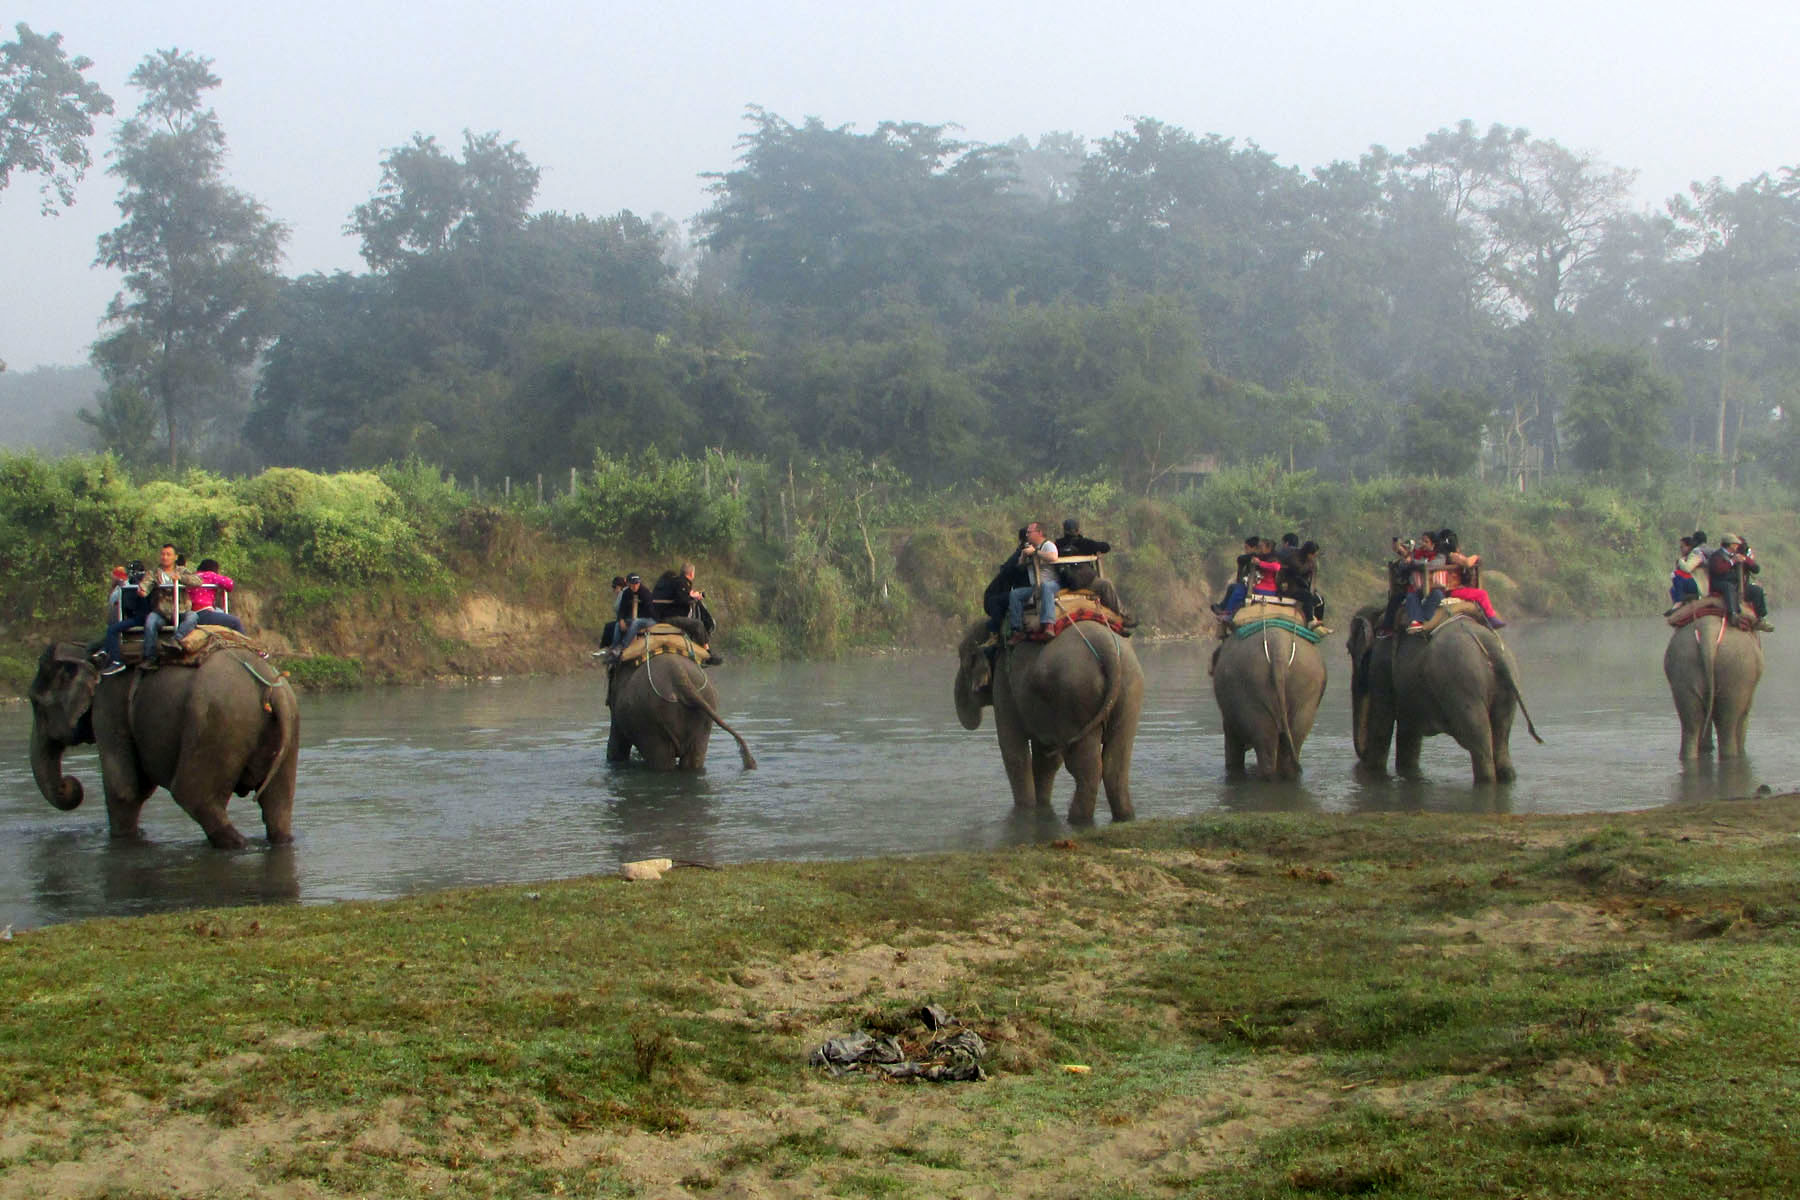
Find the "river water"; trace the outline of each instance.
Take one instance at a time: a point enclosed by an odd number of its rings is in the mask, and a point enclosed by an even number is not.
[[[144,841],[115,843],[107,837],[97,762],[89,747],[64,759],[89,790],[82,808],[60,814],[38,795],[27,764],[28,707],[0,708],[0,924],[24,928],[96,916],[266,902],[319,902],[388,897],[453,886],[534,881],[615,870],[620,862],[651,856],[719,863],[772,859],[819,859],[990,847],[1062,836],[1071,780],[1059,776],[1054,816],[1014,815],[989,720],[974,734],[959,727],[950,702],[953,656],[939,652],[816,664],[729,665],[715,673],[727,716],[752,744],[760,769],[744,772],[728,736],[715,731],[704,775],[662,775],[604,762],[606,714],[600,673],[304,696],[295,846],[215,852],[163,791],[144,807]],[[1533,745],[1520,719],[1512,739],[1519,780],[1509,787],[1473,787],[1465,754],[1447,737],[1427,739],[1421,780],[1359,779],[1349,736],[1348,660],[1341,635],[1326,640],[1331,678],[1297,785],[1225,780],[1220,723],[1206,670],[1211,642],[1140,643],[1148,690],[1133,766],[1133,797],[1141,819],[1225,809],[1401,810],[1559,812],[1622,810],[1800,784],[1800,677],[1783,633],[1764,638],[1768,663],[1750,728],[1750,758],[1740,767],[1680,767],[1677,726],[1660,664],[1668,629],[1655,620],[1533,624],[1509,629],[1530,711],[1548,744]],[[259,810],[245,798],[232,803],[233,819],[248,836],[261,836]]]

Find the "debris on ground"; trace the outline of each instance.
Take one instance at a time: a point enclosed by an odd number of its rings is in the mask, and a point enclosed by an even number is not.
[[[671,869],[675,865],[670,858],[654,858],[621,864],[621,874],[628,881],[650,881],[659,880],[663,873]]]
[[[941,1035],[909,1044],[900,1037],[857,1031],[830,1039],[812,1051],[808,1063],[837,1076],[863,1071],[895,1079],[921,1079],[932,1082],[980,1081],[987,1078],[980,1064],[987,1054],[987,1044],[975,1030],[964,1027],[940,1006],[926,1005],[914,1014],[929,1031]]]

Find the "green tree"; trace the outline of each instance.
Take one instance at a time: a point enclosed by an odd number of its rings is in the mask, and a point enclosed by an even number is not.
[[[105,320],[117,329],[94,344],[93,356],[122,412],[148,401],[164,426],[171,469],[177,465],[181,445],[223,425],[235,433],[248,390],[241,373],[254,361],[270,336],[285,226],[268,217],[262,205],[224,182],[225,138],[214,111],[205,105],[204,94],[219,85],[209,60],[173,49],[152,53],[133,71],[129,81],[145,94],[134,116],[118,129],[110,171],[124,182],[117,204],[125,220],[100,239],[96,263],[125,273],[125,289],[109,305]],[[94,422],[111,436],[136,442],[139,453],[156,432],[151,425],[129,432]]]
[[[82,77],[93,63],[84,57],[69,58],[62,47],[62,34],[39,35],[22,22],[15,26],[16,40],[0,43],[0,191],[4,191],[14,172],[42,175],[40,208],[47,215],[74,203],[74,186],[82,179],[92,160],[86,142],[93,132],[93,117],[113,112],[113,101],[98,85]]]
[[[502,142],[498,131],[477,135],[465,129],[461,161],[447,154],[432,136],[415,133],[409,144],[391,149],[382,162],[381,179],[374,197],[355,208],[345,232],[357,235],[362,241],[361,253],[372,269],[386,272],[410,260],[481,242],[523,227],[539,185],[540,172],[512,142]]]
[[[1646,356],[1639,351],[1612,347],[1594,347],[1573,351],[1568,357],[1573,383],[1562,417],[1571,441],[1571,458],[1580,469],[1623,476],[1654,470],[1667,458],[1663,442],[1667,415],[1680,394],[1676,381],[1653,368]]]
[[[1420,394],[1402,416],[1399,466],[1411,474],[1450,478],[1470,474],[1479,458],[1484,430],[1493,412],[1492,399],[1478,394],[1447,389]]]

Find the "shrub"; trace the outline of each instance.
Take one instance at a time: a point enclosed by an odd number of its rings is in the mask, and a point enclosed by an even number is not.
[[[700,461],[686,458],[666,459],[653,449],[635,460],[616,459],[598,451],[593,472],[579,480],[575,493],[559,498],[552,507],[551,528],[561,534],[606,543],[645,547],[662,556],[726,554],[737,545],[746,528],[746,508],[742,500],[727,493],[723,487],[709,490]]]

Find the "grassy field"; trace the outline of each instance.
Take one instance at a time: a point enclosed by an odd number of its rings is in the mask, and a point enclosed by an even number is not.
[[[0,1198],[566,1196],[1144,1197],[1789,1196],[1800,1194],[1800,1022],[1800,797],[1778,797],[1601,817],[1220,815],[1124,826],[1052,845],[975,855],[674,871],[655,884],[601,878],[444,893],[378,904],[209,911],[47,928],[0,942]],[[914,1011],[941,1004],[988,1041],[987,1081],[946,1085],[828,1077],[806,1064],[814,1045],[857,1028],[923,1038]]]

